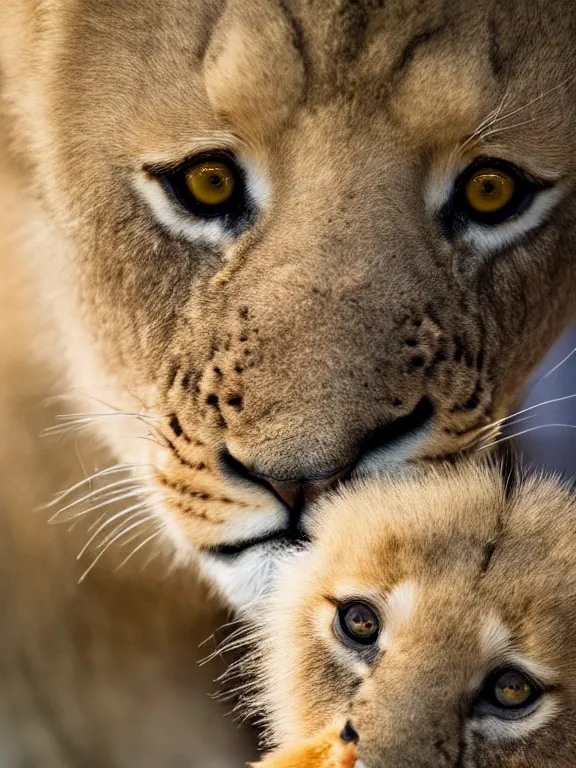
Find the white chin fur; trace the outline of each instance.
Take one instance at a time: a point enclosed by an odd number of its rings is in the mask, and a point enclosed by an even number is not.
[[[294,547],[282,541],[272,541],[250,547],[245,551],[233,556],[203,554],[200,560],[203,571],[219,589],[227,601],[235,608],[240,611],[247,608],[262,596],[270,586],[279,565],[294,553]]]

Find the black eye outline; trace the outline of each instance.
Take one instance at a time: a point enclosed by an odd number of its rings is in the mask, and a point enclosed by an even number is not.
[[[477,714],[495,716],[501,719],[516,720],[527,716],[535,710],[546,692],[546,688],[525,671],[515,667],[509,666],[500,668],[492,672],[486,679],[475,701],[474,708]],[[495,690],[498,682],[503,676],[509,674],[517,675],[530,686],[531,691],[528,698],[516,706],[507,706],[498,700]]]
[[[538,191],[552,186],[548,183],[534,179],[512,163],[497,158],[485,157],[478,157],[459,175],[456,181],[449,201],[444,207],[442,214],[443,223],[450,232],[465,228],[470,222],[490,226],[495,226],[513,218],[526,211],[533,201]],[[510,200],[499,210],[492,212],[480,212],[473,208],[468,201],[466,194],[466,188],[468,183],[475,174],[483,170],[495,170],[507,174],[514,181],[514,191]]]
[[[358,599],[352,599],[338,605],[335,615],[333,625],[334,632],[339,641],[344,645],[349,648],[356,651],[362,651],[371,650],[379,638],[381,627],[381,620],[379,615],[375,608],[364,600]],[[346,620],[348,614],[355,608],[360,608],[368,612],[371,616],[375,624],[375,630],[373,634],[364,638],[353,633],[349,625]]]
[[[221,151],[212,151],[193,156],[175,168],[165,169],[152,168],[148,169],[151,174],[160,180],[164,188],[186,211],[196,217],[203,219],[221,219],[225,218],[237,220],[244,218],[250,212],[247,198],[245,173],[232,153]],[[191,192],[186,181],[188,172],[196,167],[210,162],[221,163],[225,165],[232,171],[234,178],[234,188],[231,196],[224,202],[218,205],[207,205],[198,201]]]

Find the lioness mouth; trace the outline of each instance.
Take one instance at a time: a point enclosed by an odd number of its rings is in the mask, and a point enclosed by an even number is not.
[[[234,557],[243,553],[250,549],[272,542],[279,544],[285,543],[287,547],[294,548],[302,547],[310,541],[308,537],[303,531],[289,530],[273,532],[263,536],[247,540],[234,544],[226,544],[204,550],[208,553],[217,556]]]

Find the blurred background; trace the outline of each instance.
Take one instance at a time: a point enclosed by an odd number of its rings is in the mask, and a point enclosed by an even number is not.
[[[526,387],[524,401],[518,410],[532,407],[532,410],[518,416],[517,422],[508,432],[519,435],[517,441],[524,455],[528,461],[555,471],[559,471],[566,477],[572,477],[576,472],[576,325],[573,325],[561,338],[531,378]],[[556,401],[541,405],[548,401]]]

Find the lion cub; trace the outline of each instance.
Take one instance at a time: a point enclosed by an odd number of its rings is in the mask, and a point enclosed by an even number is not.
[[[456,466],[420,470],[416,476],[372,481],[344,489],[318,506],[311,550],[295,554],[279,566],[279,575],[265,600],[254,610],[258,649],[248,663],[258,682],[247,706],[265,715],[271,743],[280,744],[292,762],[299,743],[348,721],[347,730],[358,737],[357,764],[373,768],[405,768],[417,766],[508,767],[576,766],[576,497],[555,480],[539,476],[507,478],[493,465],[466,463]],[[285,768],[280,751],[269,765]]]

